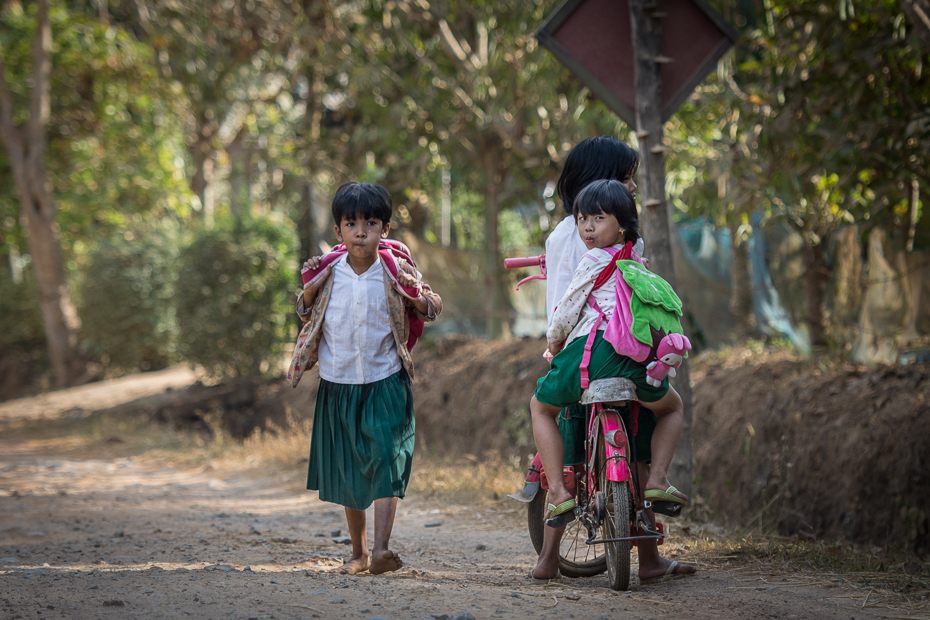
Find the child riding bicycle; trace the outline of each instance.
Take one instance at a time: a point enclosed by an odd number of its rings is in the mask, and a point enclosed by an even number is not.
[[[537,448],[545,471],[560,471],[563,464],[564,444],[555,419],[561,409],[578,402],[581,395],[581,363],[585,353],[585,341],[599,315],[610,319],[616,306],[613,289],[608,288],[594,291],[594,282],[616,254],[639,239],[635,205],[631,193],[620,181],[602,179],[586,187],[575,199],[574,210],[578,233],[588,250],[575,271],[567,290],[553,313],[547,336],[550,353],[555,354],[550,372],[540,380],[530,406]],[[645,499],[671,502],[686,505],[688,499],[667,482],[667,472],[680,435],[683,415],[681,400],[665,378],[656,388],[646,381],[646,367],[631,358],[617,354],[612,344],[604,340],[602,330],[597,328],[594,332],[587,369],[590,380],[623,375],[635,382],[640,400],[657,415],[657,422],[652,441],[652,466],[645,487]],[[559,476],[549,476],[550,527],[561,527],[574,518],[575,500]],[[548,572],[555,567],[546,567],[552,560],[544,558],[545,547],[536,568]],[[596,304],[588,304],[588,298],[593,292]],[[675,566],[668,562],[667,568],[674,571]]]

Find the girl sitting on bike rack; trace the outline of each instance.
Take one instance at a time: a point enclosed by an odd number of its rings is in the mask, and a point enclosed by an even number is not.
[[[563,463],[564,446],[556,419],[560,410],[579,401],[582,393],[582,360],[588,357],[586,367],[589,380],[619,376],[631,379],[635,384],[640,401],[656,415],[657,422],[652,441],[652,466],[645,487],[645,498],[685,505],[688,499],[667,482],[667,473],[681,433],[683,415],[681,399],[665,378],[657,388],[646,382],[646,367],[630,358],[616,353],[612,344],[604,339],[602,333],[615,309],[615,294],[612,287],[595,288],[595,281],[618,252],[626,252],[620,257],[642,261],[630,248],[639,238],[635,204],[629,190],[618,180],[600,180],[588,185],[575,199],[574,212],[580,237],[588,249],[574,273],[571,283],[554,312],[547,335],[549,350],[554,356],[550,372],[539,381],[530,405],[535,440],[544,471],[560,471]],[[559,476],[549,476],[549,527],[560,527],[574,519],[575,500]],[[599,317],[605,318],[594,335],[590,353],[586,353],[586,341]],[[589,304],[588,299],[593,293],[595,304]],[[614,253],[604,250],[613,247]]]

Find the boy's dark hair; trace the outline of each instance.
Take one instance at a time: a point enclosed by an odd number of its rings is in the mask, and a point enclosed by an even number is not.
[[[340,225],[344,218],[369,219],[380,219],[384,225],[390,222],[392,215],[392,202],[389,194],[384,187],[364,182],[348,182],[339,187],[333,199],[332,206],[332,214],[336,225]]]
[[[621,182],[611,179],[601,179],[593,182],[583,188],[576,197],[574,204],[574,215],[576,219],[580,214],[591,215],[596,215],[602,212],[609,215],[613,215],[624,230],[624,240],[635,244],[640,237],[638,227],[637,213],[634,199],[631,193]]]
[[[572,215],[574,202],[579,192],[591,182],[600,179],[614,179],[622,182],[636,173],[639,165],[639,154],[623,142],[610,136],[598,136],[585,139],[572,149],[566,159],[562,173],[557,183],[557,191],[566,214]]]

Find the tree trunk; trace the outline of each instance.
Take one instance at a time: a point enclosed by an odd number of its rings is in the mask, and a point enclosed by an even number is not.
[[[755,318],[753,312],[753,282],[747,240],[739,242],[737,233],[740,226],[738,222],[730,223],[729,229],[731,244],[731,294],[729,306],[733,322],[733,332],[737,339],[741,341],[747,339],[755,333]]]
[[[317,191],[315,185],[310,181],[305,181],[303,195],[303,207],[298,224],[298,236],[301,246],[300,267],[307,258],[319,255],[321,251],[319,244],[321,238],[318,231],[316,212],[317,198]]]
[[[642,229],[652,270],[667,280],[672,287],[677,288],[672,250],[670,207],[665,194],[665,168],[663,138],[663,125],[661,117],[661,79],[659,67],[655,60],[660,54],[661,30],[660,15],[656,16],[658,5],[650,4],[647,10],[647,0],[629,0],[629,7],[633,48],[636,101],[636,127],[641,153],[640,180],[640,193],[643,206],[641,215]],[[684,424],[675,457],[669,470],[669,477],[682,492],[691,496],[691,438],[692,398],[687,361],[684,360],[673,383],[681,397],[684,408]]]
[[[214,155],[214,151],[208,125],[201,125],[196,142],[188,146],[195,167],[190,177],[189,185],[191,190],[199,199],[201,206],[201,217],[206,215],[207,190],[211,175],[208,169]],[[207,122],[205,118],[200,120]]]
[[[229,181],[230,186],[229,193],[229,205],[230,215],[234,220],[238,220],[243,212],[248,210],[249,202],[248,198],[243,199],[243,181],[249,161],[248,154],[248,148],[243,144],[246,130],[244,125],[226,148],[230,166]]]
[[[912,252],[913,250],[917,224],[919,220],[919,183],[917,177],[912,177],[910,181],[909,204],[909,215],[906,240],[906,248],[907,252]]]
[[[303,0],[303,11],[309,22],[305,24],[302,36],[303,47],[310,52],[304,67],[304,77],[307,81],[307,95],[302,126],[304,153],[304,176],[303,201],[304,207],[300,217],[298,236],[302,253],[301,264],[305,258],[319,255],[322,250],[319,243],[325,239],[326,226],[320,226],[320,191],[317,185],[317,151],[320,147],[320,126],[323,116],[321,99],[323,91],[322,69],[320,64],[316,29],[322,26],[319,14],[313,12],[313,0]]]
[[[499,213],[500,156],[495,137],[484,140],[482,147],[482,154],[486,180],[485,195],[486,208],[485,225],[485,284],[487,296],[487,335],[489,339],[496,339],[503,336],[503,321],[506,310],[502,301],[501,289],[503,280],[501,276],[502,260],[500,255],[498,221]]]
[[[806,321],[808,328],[811,347],[821,347],[826,345],[823,316],[824,293],[828,272],[822,243],[815,246],[806,238],[802,247],[802,260],[804,267],[804,284]]]
[[[47,126],[50,110],[51,28],[48,22],[46,0],[37,0],[37,21],[32,50],[32,87],[29,118],[23,127],[15,125],[11,97],[4,78],[5,65],[0,47],[0,138],[6,147],[22,214],[28,234],[29,248],[40,296],[40,303],[51,362],[57,388],[73,384],[82,376],[82,365],[78,349],[78,336],[80,325],[66,278],[56,218],[56,210],[44,161],[47,139]]]

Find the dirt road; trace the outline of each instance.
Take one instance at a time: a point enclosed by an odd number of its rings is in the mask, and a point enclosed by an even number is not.
[[[142,397],[160,393],[166,390],[187,387],[202,378],[202,373],[195,372],[186,366],[178,365],[163,370],[140,374],[136,374],[43,394],[0,402],[0,424],[22,419],[45,419],[61,417],[65,415],[76,416],[130,401]]]
[[[497,511],[474,513],[464,506],[446,506],[441,510],[424,498],[410,497],[400,503],[393,546],[407,564],[401,572],[384,575],[341,576],[325,572],[340,563],[349,548],[335,541],[346,532],[342,511],[276,479],[237,478],[207,469],[185,470],[151,460],[62,458],[37,443],[0,441],[0,618],[371,618],[506,618],[876,618],[881,611],[862,606],[868,593],[805,573],[778,574],[763,565],[728,565],[727,558],[700,561],[698,575],[647,585],[635,583],[631,592],[618,594],[607,589],[604,575],[545,587],[530,585],[525,576],[535,557],[517,514]],[[687,560],[689,553],[682,548],[675,557]]]

